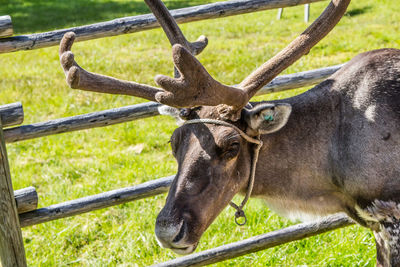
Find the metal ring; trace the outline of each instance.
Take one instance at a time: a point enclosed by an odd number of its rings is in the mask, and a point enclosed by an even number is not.
[[[247,222],[247,218],[243,210],[237,210],[237,212],[235,214],[235,223],[240,226],[242,226],[246,224]],[[244,218],[244,222],[243,223],[239,223],[238,220],[240,218]]]

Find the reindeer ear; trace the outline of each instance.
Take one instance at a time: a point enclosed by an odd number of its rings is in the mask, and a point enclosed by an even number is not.
[[[268,103],[263,103],[249,109],[244,109],[244,118],[249,127],[254,131],[259,134],[267,134],[275,132],[281,129],[287,122],[292,110],[291,105],[282,103],[278,104]]]

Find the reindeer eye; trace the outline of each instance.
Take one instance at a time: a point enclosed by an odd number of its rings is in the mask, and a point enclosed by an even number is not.
[[[238,153],[240,149],[240,143],[237,141],[233,142],[226,148],[226,149],[223,154],[223,157],[226,159],[230,159],[236,156],[237,156]]]

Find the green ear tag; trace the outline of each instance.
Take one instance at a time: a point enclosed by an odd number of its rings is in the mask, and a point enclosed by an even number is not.
[[[265,118],[264,119],[267,121],[274,121],[274,119],[273,115],[267,115],[263,117]]]

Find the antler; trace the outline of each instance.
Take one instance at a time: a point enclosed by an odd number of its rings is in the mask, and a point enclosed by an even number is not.
[[[76,36],[72,31],[65,34],[61,41],[59,54],[62,67],[63,67],[67,82],[71,88],[104,93],[130,95],[154,101],[158,100],[157,94],[162,94],[164,90],[154,87],[129,81],[122,80],[107,76],[87,71],[78,65],[74,59],[74,54],[70,51]],[[187,40],[164,4],[159,0],[144,0],[152,11],[165,32],[171,44],[180,44],[194,54],[199,54],[205,48],[208,43],[207,38],[203,35],[199,37],[197,41],[192,43]],[[183,90],[180,94],[179,100],[168,104],[175,107],[190,107],[200,105],[204,103],[196,101],[191,102],[186,100],[193,94],[190,90]],[[175,61],[179,56],[174,54],[174,61],[176,65],[180,65],[179,60]],[[181,79],[185,81],[192,78],[190,76],[186,77],[182,75]],[[175,68],[175,77],[179,77],[182,72],[178,72]],[[203,68],[200,63],[200,68]]]
[[[305,54],[334,28],[344,14],[351,0],[333,0],[315,22],[311,25],[298,37],[284,49],[244,79],[237,88],[220,84],[220,83],[214,80],[194,57],[190,56],[190,53],[183,52],[184,48],[178,45],[173,46],[174,56],[174,61],[180,72],[184,73],[191,77],[190,82],[181,78],[175,79],[163,76],[157,76],[156,81],[166,92],[157,93],[156,98],[159,102],[169,105],[181,99],[179,88],[191,91],[191,98],[185,101],[199,103],[202,105],[213,105],[224,104],[229,106],[221,106],[224,111],[232,114],[231,118],[238,118],[238,113],[255,94],[259,90],[285,69],[296,61]]]
[[[244,79],[238,87],[224,85],[213,79],[197,59],[191,53],[199,53],[207,44],[207,40],[203,35],[194,43],[188,42],[167,9],[160,0],[145,0],[166,33],[172,45],[174,65],[179,73],[173,78],[161,75],[156,76],[155,80],[163,89],[133,82],[125,81],[102,75],[89,72],[83,69],[75,62],[73,54],[70,50],[75,37],[74,33],[67,33],[62,40],[60,46],[60,59],[69,85],[74,88],[105,93],[133,95],[150,100],[155,100],[161,103],[176,107],[193,107],[203,105],[216,106],[222,104],[221,109],[228,117],[237,118],[240,111],[257,91],[306,53],[333,29],[345,12],[351,0],[333,0],[317,20],[305,31],[283,50]]]
[[[78,65],[74,59],[74,54],[70,51],[75,39],[75,34],[72,32],[67,32],[61,40],[59,52],[60,61],[64,71],[68,85],[72,88],[103,93],[131,95],[149,100],[156,101],[155,95],[164,90],[154,87],[129,81],[122,80],[107,76],[90,72],[85,70]]]

